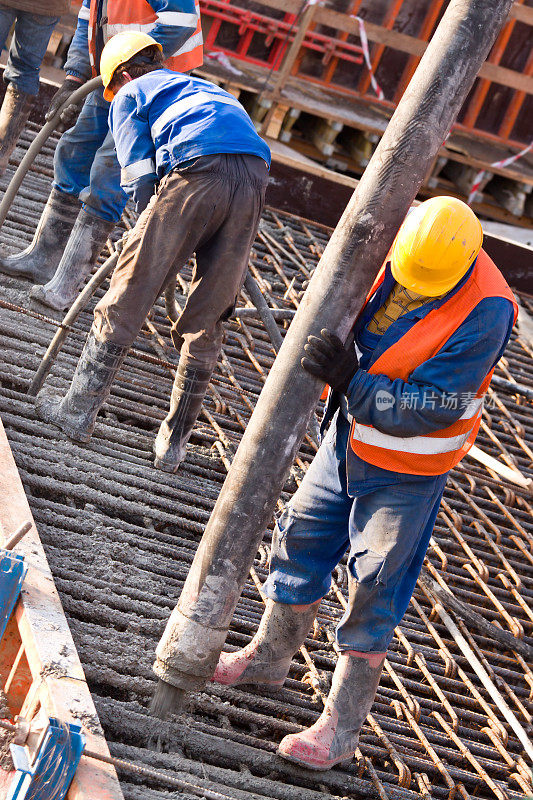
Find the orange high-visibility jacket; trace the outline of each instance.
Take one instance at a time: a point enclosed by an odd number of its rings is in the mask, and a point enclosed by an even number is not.
[[[158,22],[167,22],[162,19],[163,15],[157,15],[150,4],[145,0],[107,0],[107,20],[103,27],[104,44],[113,36],[120,32],[127,31],[141,31],[149,34]],[[203,64],[203,39],[201,25],[199,0],[195,0],[196,18],[196,31],[182,46],[178,51],[165,61],[165,66],[175,71],[182,72],[187,72]],[[96,75],[96,42],[98,5],[97,0],[91,0],[88,33],[89,52],[94,75]],[[178,17],[188,17],[192,15],[175,12],[165,12],[168,16],[168,25],[185,25]]]
[[[459,463],[473,445],[480,425],[484,398],[494,370],[492,369],[483,381],[474,398],[458,421],[438,431],[411,437],[398,437],[380,432],[376,428],[353,421],[350,436],[350,443],[355,454],[365,461],[386,470],[419,475],[442,475]],[[516,322],[518,308],[515,298],[501,273],[485,251],[481,250],[470,276],[463,286],[438,308],[431,311],[385,351],[368,370],[368,374],[381,374],[390,378],[408,381],[412,372],[424,362],[435,356],[478,304],[485,298],[494,297],[506,298],[513,304]],[[367,298],[367,302],[383,282],[385,269],[382,268]]]

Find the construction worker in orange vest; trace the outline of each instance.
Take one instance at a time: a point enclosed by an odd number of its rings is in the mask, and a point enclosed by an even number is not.
[[[55,310],[62,310],[70,306],[121,216],[128,198],[120,183],[120,168],[108,123],[109,103],[103,96],[103,89],[98,89],[88,96],[74,126],[63,135],[55,151],[53,188],[38,225],[32,244],[23,253],[0,259],[0,272],[29,278],[35,285],[31,292],[32,300]],[[162,46],[166,67],[178,72],[187,72],[201,65],[203,60],[203,44],[198,0],[83,0],[78,19],[78,23],[65,66],[66,78],[52,100],[46,118],[51,118],[79,85],[99,73],[101,53],[107,41],[117,33],[127,31],[147,32]],[[63,116],[66,124],[71,123],[78,110],[69,106]]]
[[[330,590],[332,572],[348,550],[349,603],[335,633],[340,654],[325,709],[312,727],[282,739],[277,754],[302,766],[322,771],[353,757],[363,724],[373,704],[388,646],[407,608],[425,556],[449,472],[471,448],[480,424],[484,397],[495,366],[505,350],[517,312],[517,304],[501,273],[482,249],[482,227],[470,208],[458,199],[439,196],[423,203],[407,216],[353,330],[347,347],[327,329],[308,339],[301,366],[331,386],[322,427],[331,423],[304,480],[277,522],[272,547],[270,574],[263,588],[268,600],[258,632],[243,650],[221,655],[213,680],[226,685],[249,684],[283,685],[294,654],[301,646],[315,618],[321,600]]]

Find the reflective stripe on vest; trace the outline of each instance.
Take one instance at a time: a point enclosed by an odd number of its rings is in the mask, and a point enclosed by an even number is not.
[[[165,66],[177,72],[187,72],[203,64],[203,39],[201,25],[199,0],[195,0],[196,14],[176,12],[163,12],[156,14],[148,2],[144,0],[130,0],[126,3],[120,0],[107,0],[107,22],[102,26],[104,43],[117,33],[127,31],[137,31],[150,33],[157,24],[173,26],[180,26],[195,27],[195,31],[183,45],[165,61]],[[91,0],[88,37],[89,43],[89,52],[94,75],[96,75],[96,50],[97,0]]]
[[[492,376],[491,370],[460,418],[453,424],[435,432],[415,437],[397,437],[380,432],[376,428],[353,421],[350,438],[352,450],[365,461],[387,470],[418,475],[434,475],[443,474],[458,464],[474,443],[481,420],[483,400]],[[503,297],[513,303],[515,322],[518,312],[517,304],[503,276],[483,249],[467,282],[447,301],[413,325],[409,331],[383,353],[369,369],[369,374],[381,374],[393,379],[408,380],[412,372],[423,363],[436,355],[474,309],[486,297]],[[382,268],[367,298],[367,302],[383,281],[385,269]]]

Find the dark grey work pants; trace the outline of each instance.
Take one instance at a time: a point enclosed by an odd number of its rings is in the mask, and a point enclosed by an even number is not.
[[[245,278],[250,251],[260,221],[268,178],[268,168],[261,158],[249,155],[215,155],[196,159],[187,169],[171,171],[161,182],[158,191],[142,214],[124,246],[107,292],[95,309],[94,331],[97,337],[124,346],[131,346],[152,306],[165,287],[195,252],[196,265],[186,305],[172,332],[174,342],[191,366],[207,369],[214,368],[222,341],[222,323],[231,313]]]

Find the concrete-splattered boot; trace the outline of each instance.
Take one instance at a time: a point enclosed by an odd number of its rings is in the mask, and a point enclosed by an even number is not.
[[[302,732],[284,737],[278,748],[278,754],[284,758],[307,768],[318,770],[326,770],[341,762],[351,760],[358,746],[360,730],[372,706],[380,679],[383,664],[386,654],[370,654],[353,651],[342,652],[339,657],[333,677],[332,686],[323,712],[315,724]]]
[[[80,288],[96,263],[107,239],[115,227],[115,223],[104,220],[81,209],[79,213],[56,271],[52,278],[44,285],[37,285],[32,288],[30,294],[33,300],[41,304],[59,311],[70,307],[75,299]]]
[[[112,383],[129,348],[97,339],[91,328],[67,393],[63,399],[44,387],[36,398],[36,410],[40,418],[57,426],[71,439],[80,442],[88,442],[94,430],[96,418],[99,410],[109,395]]]
[[[36,283],[40,283],[48,281],[54,273],[60,261],[69,238],[80,209],[80,205],[77,198],[53,188],[42,214],[31,245],[24,251],[12,256],[0,258],[0,272],[10,275],[24,277],[29,279]]]
[[[223,685],[258,684],[282,687],[289,671],[292,658],[302,645],[316,617],[320,601],[307,605],[289,605],[268,600],[257,632],[249,644],[241,650],[231,653],[222,652],[212,680]]]
[[[170,473],[176,472],[185,457],[187,444],[200,411],[210,380],[212,370],[201,369],[187,365],[187,360],[182,358],[179,362],[172,390],[169,413],[162,423],[154,443],[155,467]]]
[[[0,176],[4,174],[11,154],[27,121],[35,100],[34,96],[19,90],[10,82],[6,89],[0,113]]]

